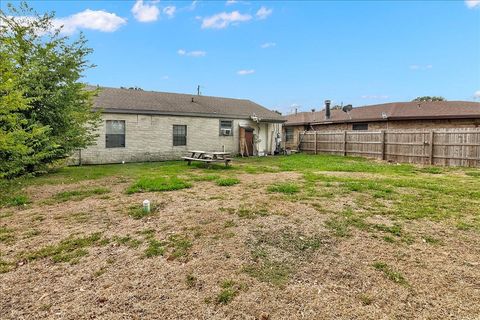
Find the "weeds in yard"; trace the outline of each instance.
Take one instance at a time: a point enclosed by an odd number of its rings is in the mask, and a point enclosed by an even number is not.
[[[345,220],[340,219],[337,217],[333,217],[325,221],[325,226],[329,229],[333,231],[336,236],[341,237],[345,237],[350,235],[349,230],[349,225],[347,221]]]
[[[310,258],[312,254],[322,246],[321,237],[317,235],[308,236],[292,230],[288,228],[282,230],[269,232],[258,232],[255,241],[249,243],[253,263],[247,265],[242,268],[244,272],[260,281],[269,283],[276,286],[282,286],[286,284],[299,262]],[[280,252],[283,258],[275,258]],[[273,252],[276,254],[269,254]]]
[[[183,236],[179,235],[171,235],[168,239],[168,247],[172,249],[170,256],[170,259],[175,259],[183,257],[185,257],[188,255],[188,251],[192,246],[192,245],[191,241],[187,238]]]
[[[465,231],[470,230],[474,228],[474,225],[470,223],[468,223],[464,221],[459,221],[458,223],[457,221],[456,228],[459,230]]]
[[[57,202],[57,203],[69,201],[79,201],[91,196],[105,194],[110,192],[109,188],[105,188],[101,187],[101,188],[88,189],[84,190],[77,190],[61,192],[56,194],[49,202]]]
[[[191,273],[190,273],[186,275],[186,283],[189,288],[194,288],[196,286],[198,279]]]
[[[346,237],[350,235],[351,226],[357,228],[361,230],[366,230],[370,227],[365,221],[363,217],[360,215],[355,214],[353,210],[347,209],[340,213],[338,216],[332,217],[325,222],[325,226],[329,229],[333,231],[336,236],[341,237]]]
[[[148,243],[148,245],[144,253],[145,257],[149,258],[162,255],[169,251],[168,260],[173,260],[181,258],[186,258],[190,249],[192,245],[191,241],[187,237],[180,235],[173,235],[169,236],[167,240],[160,241],[154,238],[154,230],[145,230],[141,232],[145,237]]]
[[[159,241],[155,239],[150,239],[148,242],[148,246],[145,251],[144,253],[145,257],[149,258],[157,256],[163,255],[165,251],[165,246],[164,242]]]
[[[258,216],[266,216],[270,214],[266,208],[248,207],[242,206],[235,211],[238,217],[243,218],[249,219],[253,219],[257,217]]]
[[[429,167],[425,167],[417,169],[418,172],[433,174],[440,174],[444,172],[445,170],[444,168],[436,167],[433,166]]]
[[[206,175],[194,175],[189,178],[190,180],[195,181],[213,181],[218,179],[221,177],[218,175],[208,174]]]
[[[222,289],[215,299],[217,304],[227,304],[233,300],[236,295],[238,295],[239,291],[240,291],[241,287],[238,285],[232,280],[226,280],[221,283],[221,287]]]
[[[218,186],[230,186],[235,185],[240,183],[240,180],[236,178],[222,178],[215,181]]]
[[[15,263],[8,262],[2,259],[1,254],[0,255],[0,274],[9,272],[10,271],[14,269],[15,265]]]
[[[423,241],[429,244],[435,245],[439,245],[442,244],[441,240],[428,235],[426,235],[422,237]]]
[[[78,262],[78,259],[88,254],[87,248],[96,245],[102,244],[101,233],[94,233],[88,236],[75,238],[74,236],[61,241],[59,244],[47,246],[39,250],[25,254],[25,258],[30,261],[36,260],[49,257],[55,262],[69,262],[73,263]]]
[[[224,224],[224,228],[236,227],[238,225],[232,220],[227,220]]]
[[[24,234],[24,238],[31,238],[37,236],[41,234],[40,230],[36,229],[31,229],[27,231]]]
[[[130,248],[138,248],[142,243],[142,241],[138,239],[133,238],[129,235],[121,237],[119,236],[113,236],[111,240],[117,244],[126,246]]]
[[[480,177],[480,170],[478,171],[468,171],[464,173],[468,176],[475,177]]]
[[[258,234],[257,239],[257,246],[270,246],[288,253],[296,257],[300,256],[304,257],[312,253],[320,248],[322,244],[321,237],[320,235],[314,235],[310,236],[294,231],[289,228],[286,228],[279,231],[271,232],[263,232]]]
[[[373,267],[378,270],[383,272],[384,275],[390,280],[398,284],[407,286],[409,284],[401,273],[396,271],[385,263],[385,262],[378,261],[373,264]]]
[[[29,198],[25,195],[17,195],[9,196],[11,195],[7,195],[3,198],[0,198],[0,206],[23,206],[29,203],[30,202]]]
[[[142,178],[140,179],[127,189],[127,193],[132,194],[132,193],[145,192],[166,191],[181,190],[179,189],[191,188],[192,184],[180,178],[176,177],[158,177],[156,178]]]
[[[93,276],[95,277],[99,277],[104,274],[107,270],[107,268],[103,267],[100,268],[96,271],[94,272]]]
[[[297,193],[300,191],[300,187],[296,184],[288,182],[284,182],[286,183],[279,183],[271,185],[267,187],[267,191],[272,192],[288,194],[292,194]]]
[[[4,242],[5,243],[12,243],[14,240],[15,239],[14,230],[6,227],[1,226],[3,227],[0,227],[0,243]]]
[[[243,271],[252,277],[262,282],[269,283],[276,286],[282,286],[287,283],[292,272],[291,268],[285,263],[267,260],[265,259],[258,263],[248,265],[243,268]]]
[[[365,294],[361,294],[359,297],[359,298],[363,305],[368,306],[366,305],[370,305],[372,304],[374,299],[370,296]]]
[[[145,239],[150,239],[154,238],[155,234],[155,230],[153,229],[145,229],[143,230],[135,232],[140,235],[144,236]]]

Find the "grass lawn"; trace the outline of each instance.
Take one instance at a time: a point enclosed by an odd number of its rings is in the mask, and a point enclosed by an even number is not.
[[[480,170],[471,168],[442,168],[392,164],[358,158],[300,154],[289,156],[235,159],[230,167],[190,165],[180,161],[74,167],[65,168],[40,176],[0,182],[0,313],[4,319],[31,318],[102,318],[139,317],[147,319],[188,318],[316,319],[323,318],[456,318],[475,319],[480,313]],[[142,211],[142,201],[151,200],[151,212]]]

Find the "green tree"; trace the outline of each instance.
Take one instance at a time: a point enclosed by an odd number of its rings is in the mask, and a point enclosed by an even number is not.
[[[84,72],[93,67],[86,58],[92,51],[87,45],[87,41],[81,33],[76,40],[62,35],[61,28],[55,28],[53,24],[54,15],[50,13],[40,15],[35,12],[24,2],[17,7],[8,4],[8,13],[0,10],[0,52],[2,59],[2,68],[11,69],[6,75],[2,75],[1,105],[3,118],[8,118],[17,125],[2,125],[2,134],[9,131],[11,136],[16,134],[17,129],[36,136],[38,140],[28,138],[22,142],[21,133],[17,140],[18,151],[24,146],[23,153],[29,148],[34,157],[26,163],[17,163],[23,168],[11,169],[4,176],[10,176],[27,172],[35,172],[41,170],[47,165],[70,156],[74,150],[86,147],[94,141],[96,128],[100,118],[99,112],[93,112],[93,97],[98,91],[89,89],[80,81]],[[0,149],[2,155],[7,153]]]
[[[416,102],[423,102],[440,101],[445,101],[447,100],[443,97],[439,96],[420,96],[422,97],[418,97],[411,101]]]
[[[3,52],[0,52],[0,156],[0,178],[7,178],[22,174],[26,171],[27,168],[38,163],[41,159],[50,157],[55,152],[56,146],[48,143],[49,127],[30,123],[22,113],[31,108],[29,104],[34,99],[25,97],[19,86],[18,74],[14,72],[14,68],[11,60],[6,57]]]

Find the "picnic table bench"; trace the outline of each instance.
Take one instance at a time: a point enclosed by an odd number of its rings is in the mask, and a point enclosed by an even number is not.
[[[183,157],[181,158],[188,162],[188,165],[191,165],[191,162],[194,161],[202,162],[208,164],[215,162],[223,162],[227,167],[231,160],[230,156],[230,152],[210,152],[195,150],[190,150],[192,151],[187,151],[192,155]]]

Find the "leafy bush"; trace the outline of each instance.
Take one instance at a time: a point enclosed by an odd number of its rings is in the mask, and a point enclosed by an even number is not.
[[[61,31],[54,24],[54,14],[39,15],[22,2],[17,8],[10,4],[5,12],[0,9],[0,178],[10,178],[28,173],[43,172],[49,164],[68,157],[74,151],[92,144],[96,136],[95,131],[100,119],[100,112],[92,112],[93,100],[96,90],[87,90],[84,84],[80,82],[85,71],[92,67],[85,58],[93,51],[86,46],[86,40],[82,35],[77,39],[71,39],[55,31]],[[32,19],[15,19],[19,16],[28,16]]]

